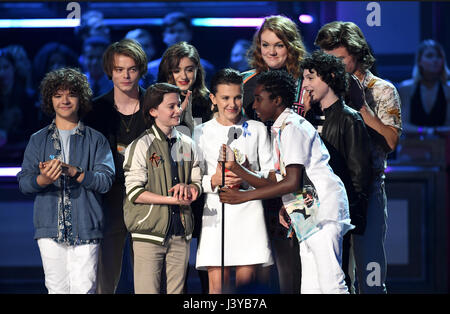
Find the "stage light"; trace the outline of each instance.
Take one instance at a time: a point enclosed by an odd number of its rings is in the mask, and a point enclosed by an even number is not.
[[[263,18],[193,18],[192,21],[193,26],[208,27],[257,27],[261,26],[264,20]]]
[[[303,14],[299,16],[299,21],[304,24],[309,24],[313,22],[314,20],[314,19],[311,15]]]
[[[105,25],[112,26],[133,26],[150,25],[154,25],[158,26],[162,25],[163,18],[160,18],[117,18],[115,19],[104,19],[104,21]]]
[[[17,173],[21,171],[21,167],[0,167],[0,177],[14,177],[18,174]]]
[[[67,27],[75,27],[79,26],[80,22],[78,19],[0,19],[0,28],[44,28]],[[192,18],[192,25],[196,27],[259,27],[263,22],[264,18]],[[105,25],[110,26],[140,26],[151,25],[158,26],[162,25],[163,18],[105,18],[104,21]]]
[[[72,27],[70,28],[76,27],[80,25],[80,19],[0,19],[0,28],[61,28]]]

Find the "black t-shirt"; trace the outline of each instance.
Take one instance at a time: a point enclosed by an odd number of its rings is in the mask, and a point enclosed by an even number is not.
[[[122,166],[117,168],[116,178],[123,182],[124,182],[124,177],[122,165],[123,165],[125,155],[125,151],[128,145],[135,139],[141,135],[146,128],[145,123],[143,117],[142,107],[140,107],[138,111],[131,115],[124,115],[117,111],[120,119],[120,126],[117,131],[116,136],[116,149],[117,155],[115,160]]]
[[[181,214],[179,205],[172,205],[168,207],[171,212],[171,221],[169,230],[167,236],[175,235],[176,236],[181,236],[185,235],[184,227],[181,220]],[[169,153],[171,166],[172,186],[174,186],[180,183],[178,173],[178,165],[176,161],[172,158],[172,154]],[[166,141],[168,142],[169,151],[172,151],[172,147],[176,142],[176,138],[172,138],[170,139],[166,137]]]
[[[113,155],[116,171],[116,183],[124,183],[123,165],[125,150],[129,144],[146,130],[146,126],[142,110],[143,100],[145,91],[141,86],[139,90],[140,106],[138,111],[132,115],[124,115],[117,111],[114,105],[114,90],[112,89],[107,93],[96,98],[92,102],[92,111],[84,118],[84,122],[88,125],[102,133],[108,140]],[[125,131],[128,126],[129,132]]]

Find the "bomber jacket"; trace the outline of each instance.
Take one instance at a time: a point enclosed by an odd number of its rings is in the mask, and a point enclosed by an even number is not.
[[[201,195],[202,194],[200,161],[192,139],[173,128],[171,137],[177,139],[170,153],[165,134],[154,124],[130,144],[125,151],[124,172],[125,176],[126,198],[124,202],[124,216],[125,224],[134,241],[150,242],[163,245],[170,227],[171,215],[170,206],[165,204],[140,204],[135,202],[139,195],[146,191],[165,196],[170,196],[168,191],[172,186],[172,179],[170,158],[171,154],[178,165],[179,183],[194,184]],[[191,206],[180,206],[181,221],[185,230],[185,240],[191,240],[194,224]]]
[[[373,176],[369,134],[360,113],[346,105],[343,101],[339,100],[323,111],[325,118],[322,128],[321,137],[330,154],[330,159],[329,163],[334,172],[340,177],[344,184],[346,189],[349,202],[351,222],[356,227],[351,233],[360,234],[364,232],[366,223],[369,187],[372,181]],[[307,116],[310,121],[313,115],[309,114]]]
[[[72,207],[72,223],[73,233],[76,238],[82,240],[102,239],[103,217],[103,211],[101,201],[101,194],[106,193],[111,188],[115,173],[115,169],[112,154],[107,140],[101,133],[79,122],[77,128],[70,141],[70,165],[81,167],[84,171],[84,178],[81,184],[70,178],[66,181],[70,190],[70,199]],[[60,187],[57,182],[42,188],[36,181],[39,174],[39,162],[49,161],[53,156],[58,155],[58,142],[54,140],[57,133],[56,124],[52,123],[32,135],[26,148],[21,170],[17,175],[20,190],[26,195],[35,195],[33,219],[35,230],[34,238],[56,238],[58,233],[58,204],[60,196]]]

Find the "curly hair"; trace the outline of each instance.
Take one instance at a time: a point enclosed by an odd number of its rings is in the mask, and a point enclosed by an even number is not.
[[[275,34],[283,43],[287,47],[288,53],[285,66],[286,65],[287,70],[296,80],[300,75],[299,63],[307,53],[302,40],[301,36],[296,24],[290,19],[284,16],[278,15],[274,16],[266,17],[263,23],[254,36],[252,46],[249,51],[249,64],[259,72],[263,72],[269,70],[268,66],[264,61],[261,52],[261,35],[265,30],[269,30],[275,33]]]
[[[115,42],[109,46],[105,51],[103,55],[103,67],[104,71],[110,80],[112,77],[112,73],[115,65],[114,63],[115,55],[124,55],[133,59],[139,72],[139,77],[141,78],[146,75],[148,70],[147,65],[147,57],[140,44],[136,41],[132,39],[122,39],[121,41]]]
[[[334,92],[338,97],[344,97],[349,85],[348,79],[348,75],[345,70],[345,66],[342,61],[342,60],[332,55],[326,53],[321,50],[315,50],[311,55],[307,57],[302,61],[300,65],[302,73],[306,69],[310,71],[314,70],[324,83],[326,83]]]
[[[150,127],[154,122],[154,118],[150,114],[150,109],[156,109],[162,102],[165,94],[172,93],[176,93],[180,95],[182,90],[177,86],[173,85],[169,83],[164,82],[162,83],[156,83],[148,87],[145,94],[143,103],[142,108],[145,122],[147,127]]]
[[[282,100],[282,104],[286,107],[291,107],[295,100],[296,90],[296,82],[291,74],[284,70],[273,70],[260,73],[257,77],[257,85],[262,85],[264,90],[270,94],[270,99],[274,99],[279,96],[280,96]]]
[[[173,72],[178,66],[181,59],[187,57],[192,61],[197,68],[197,72],[196,79],[191,88],[194,98],[201,97],[207,97],[209,92],[205,83],[205,72],[203,66],[201,65],[199,53],[195,47],[183,41],[173,45],[168,48],[163,55],[159,67],[157,82],[166,82],[171,84],[175,84]]]
[[[371,50],[361,30],[354,22],[348,22],[336,21],[324,25],[319,31],[316,37],[314,44],[324,50],[332,50],[341,47],[345,47],[350,55],[352,55],[356,60],[359,67],[364,71],[371,68],[371,66],[375,63],[375,59],[371,52]]]
[[[52,117],[55,115],[52,98],[59,90],[68,90],[78,96],[79,104],[78,117],[81,118],[85,116],[91,109],[91,103],[92,91],[89,85],[87,78],[79,69],[71,68],[61,68],[47,73],[42,81],[40,85],[41,103],[41,108],[43,112]]]

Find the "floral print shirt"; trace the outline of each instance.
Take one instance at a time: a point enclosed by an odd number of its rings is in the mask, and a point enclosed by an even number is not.
[[[60,188],[59,192],[58,211],[58,236],[54,238],[54,242],[63,243],[68,245],[95,244],[99,243],[99,239],[85,240],[80,239],[73,234],[72,225],[72,209],[70,181],[74,179],[63,175],[54,183]],[[56,153],[55,155],[50,157],[52,159],[62,159],[62,154],[61,143],[59,133],[54,120],[48,129],[53,132],[51,137]],[[80,131],[84,128],[84,124],[81,121],[76,128],[75,134],[83,135]]]
[[[370,71],[366,71],[366,74],[362,84],[365,90],[365,98],[368,105],[382,122],[384,124],[396,128],[400,135],[402,130],[401,111],[401,101],[397,90],[393,84],[373,75]],[[371,136],[372,140],[372,153],[373,165],[376,176],[384,176],[384,170],[386,167],[387,152],[382,143],[377,136]],[[369,133],[373,135],[374,131]]]

